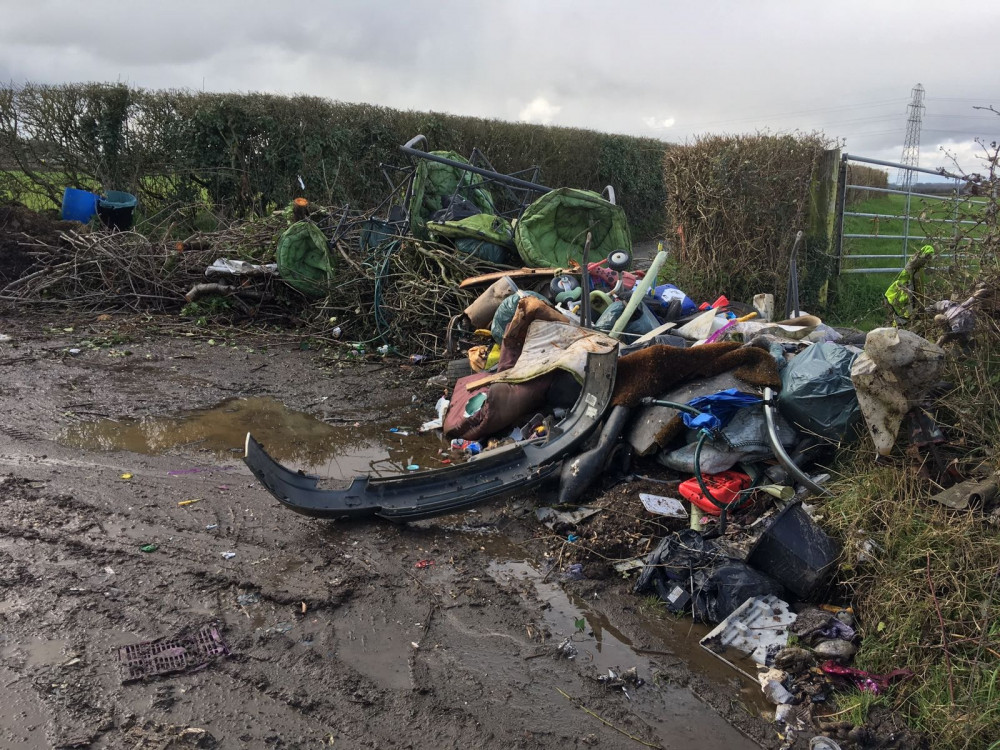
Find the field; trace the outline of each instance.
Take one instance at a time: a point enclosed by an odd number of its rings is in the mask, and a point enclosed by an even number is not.
[[[870,327],[884,323],[888,317],[882,295],[905,263],[905,259],[926,244],[934,244],[939,260],[930,267],[940,273],[931,275],[947,289],[947,277],[954,268],[952,249],[957,245],[962,248],[961,263],[967,270],[970,260],[975,263],[975,257],[968,254],[973,242],[984,234],[985,229],[981,222],[985,208],[985,201],[967,198],[957,201],[946,196],[932,197],[912,196],[907,214],[907,196],[894,194],[874,194],[871,198],[848,208],[848,213],[869,214],[865,216],[845,215],[841,269],[843,274],[834,282],[831,318],[834,322]],[[906,215],[909,215],[909,240],[904,251],[904,241],[898,238],[906,232]],[[848,237],[861,234],[879,235],[875,237]],[[893,269],[865,272],[860,269]]]

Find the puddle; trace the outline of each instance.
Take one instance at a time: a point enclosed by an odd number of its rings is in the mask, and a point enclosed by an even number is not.
[[[42,710],[29,678],[4,669],[0,669],[0,682],[5,688],[4,704],[0,711],[0,740],[6,750],[40,750],[50,747],[46,737],[45,729],[46,717]]]
[[[242,457],[247,432],[251,432],[275,459],[296,470],[301,469],[325,478],[345,479],[370,472],[380,475],[403,473],[410,464],[432,469],[441,467],[438,451],[447,445],[435,432],[419,436],[414,429],[399,424],[329,425],[306,413],[289,409],[276,399],[254,397],[227,401],[214,408],[187,412],[178,416],[82,422],[69,427],[57,438],[63,445],[90,450],[127,451],[150,455],[159,455],[178,450],[205,451],[218,458]]]
[[[588,675],[605,677],[611,669],[617,674],[635,667],[640,678],[649,682],[653,677],[649,669],[650,653],[635,649],[631,640],[611,624],[607,617],[586,601],[565,591],[557,582],[543,580],[544,576],[527,561],[492,562],[488,568],[491,575],[500,582],[521,579],[531,582],[540,600],[548,605],[541,610],[552,637],[547,641],[553,648],[569,637],[577,652],[575,659]],[[664,747],[690,746],[708,750],[729,750],[754,746],[687,689],[668,684],[626,687],[626,697],[633,709],[640,711],[644,719],[662,741]],[[673,653],[697,672],[719,672],[720,663],[704,652],[713,669],[705,670],[700,659],[692,658],[701,647],[696,643],[701,634],[689,634],[688,638],[677,638],[677,633],[661,632]],[[733,697],[746,703],[752,702],[753,695],[743,688]],[[732,685],[734,672],[717,676]]]
[[[36,638],[4,646],[0,651],[0,659],[16,659],[23,660],[24,665],[30,667],[39,667],[60,664],[71,658],[64,653],[68,645],[66,640],[51,640],[40,638]]]

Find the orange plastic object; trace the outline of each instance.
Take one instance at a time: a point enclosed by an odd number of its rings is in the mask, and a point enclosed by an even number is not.
[[[715,474],[707,474],[703,476],[704,482],[715,499],[722,503],[728,504],[737,498],[740,492],[750,487],[752,480],[746,473],[729,470]],[[690,502],[706,513],[715,516],[721,515],[720,508],[703,494],[696,478],[692,477],[679,485],[678,491],[682,497]],[[743,502],[739,503],[736,507],[743,507],[750,502],[749,493]]]

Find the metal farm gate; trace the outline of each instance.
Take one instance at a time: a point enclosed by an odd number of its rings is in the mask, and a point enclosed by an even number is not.
[[[966,181],[958,175],[843,153],[841,158],[836,211],[836,253],[838,274],[897,274],[904,266],[909,256],[927,243],[935,245],[934,268],[950,267],[979,238],[974,236],[978,219],[970,218],[989,201],[973,199],[962,193]],[[901,185],[882,187],[852,183],[852,164],[896,169]],[[913,192],[915,172],[953,179],[950,189],[932,193]]]

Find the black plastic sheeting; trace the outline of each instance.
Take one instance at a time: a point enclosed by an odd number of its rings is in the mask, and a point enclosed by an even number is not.
[[[779,582],[718,550],[714,541],[693,530],[685,530],[665,537],[660,544],[649,556],[635,587],[637,593],[655,592],[674,612],[690,608],[696,622],[719,623],[751,597],[770,595],[787,598],[785,589]]]

